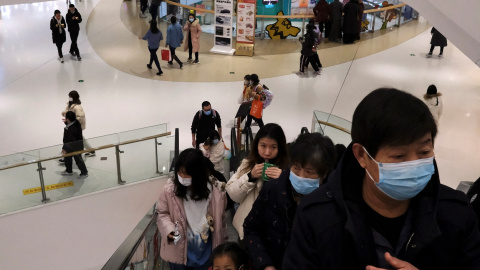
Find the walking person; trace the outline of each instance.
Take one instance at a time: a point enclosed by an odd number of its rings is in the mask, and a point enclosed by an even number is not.
[[[77,91],[73,90],[68,93],[69,100],[65,109],[61,114],[64,118],[65,117],[67,112],[70,111],[74,112],[76,116],[77,121],[80,123],[82,130],[83,142],[85,149],[91,149],[93,148],[85,138],[83,135],[83,130],[85,130],[86,126],[86,120],[85,113],[81,104],[80,96],[79,95]],[[85,157],[93,157],[97,154],[93,151],[85,154]],[[60,159],[59,162],[61,163],[65,163],[64,159]],[[66,119],[63,120],[66,121]]]
[[[139,15],[140,18],[145,18],[147,17],[145,13],[147,9],[148,4],[148,0],[140,0],[140,9],[141,11]]]
[[[266,95],[262,92],[264,91],[263,87],[260,83],[259,78],[257,74],[251,74],[250,76],[251,84],[250,88],[251,92],[251,97],[248,99],[251,100],[258,99],[263,102],[266,100]],[[263,119],[262,120],[263,115],[263,109],[262,112],[262,117],[256,118],[249,114],[247,115],[247,119],[243,130],[247,130],[248,127],[250,127],[252,120],[256,120],[255,121],[261,129],[264,126]]]
[[[342,3],[338,0],[334,0],[334,1],[330,3],[331,17],[331,29],[329,37],[328,37],[330,41],[336,42],[342,38],[341,26],[342,20],[342,11],[343,7]]]
[[[75,113],[71,111],[68,111],[65,116],[66,118],[65,122],[66,126],[64,129],[63,141],[62,154],[66,154],[84,150],[83,149],[83,140],[81,124],[77,121]],[[81,173],[78,177],[83,178],[88,177],[88,172],[84,162],[81,155],[74,155],[73,157],[78,168],[80,169]],[[67,156],[69,157],[64,157],[66,170],[60,174],[64,176],[68,176],[73,174],[72,167],[72,156]]]
[[[192,137],[192,146],[198,149],[200,144],[204,142],[210,134],[214,130],[216,125],[221,140],[222,137],[222,133],[221,118],[219,114],[216,110],[212,109],[211,103],[205,100],[202,104],[202,110],[199,110],[195,115],[193,119],[191,127]]]
[[[63,55],[62,50],[63,43],[66,41],[66,35],[65,31],[66,23],[64,18],[59,10],[55,10],[54,12],[54,16],[51,18],[50,23],[50,28],[52,32],[52,39],[54,44],[56,44],[57,49],[60,63],[64,63]]]
[[[69,51],[72,56],[77,56],[78,61],[81,61],[81,58],[77,43],[77,41],[80,29],[79,25],[82,21],[82,17],[80,13],[78,11],[73,4],[70,4],[66,16],[66,20],[68,27],[69,34],[71,39],[71,44],[70,49]]]
[[[184,45],[184,51],[188,50],[189,52],[189,57],[187,61],[190,63],[192,63],[192,54],[195,53],[195,59],[192,64],[197,64],[200,63],[198,58],[198,54],[200,49],[200,35],[202,31],[201,28],[199,21],[195,16],[193,13],[189,13],[188,20],[185,25],[183,29],[183,30],[188,32],[187,35],[187,41]]]
[[[320,71],[317,65],[317,62],[315,58],[316,49],[315,40],[315,36],[313,30],[313,25],[309,24],[306,25],[307,32],[304,37],[304,42],[302,43],[302,47],[300,61],[300,69],[298,73],[300,75],[304,75],[305,73],[305,66],[309,63],[311,63],[315,71],[315,74],[320,75]]]
[[[424,96],[424,100],[433,116],[436,123],[438,124],[440,117],[443,111],[443,104],[442,97],[441,99],[442,94],[437,92],[437,87],[433,84],[428,87],[427,92]]]
[[[430,44],[431,44],[430,50],[428,54],[427,53],[427,57],[431,57],[434,49],[436,46],[440,46],[440,52],[438,56],[439,57],[443,57],[443,53],[444,47],[445,47],[449,44],[447,44],[447,40],[434,26],[431,31],[432,36]]]
[[[313,34],[315,39],[315,43],[314,44],[316,49],[320,45],[323,40],[323,37],[318,26],[316,24],[315,26],[315,21],[312,17],[309,21],[309,24],[313,26]],[[305,68],[308,68],[308,64],[310,61],[311,60],[315,62],[319,70],[321,70],[322,67],[317,50],[315,50],[314,54],[308,59],[306,63]]]
[[[160,66],[160,65],[157,54],[156,54],[158,49],[160,45],[160,41],[163,40],[163,36],[161,31],[157,28],[157,23],[152,21],[150,24],[150,28],[142,39],[142,37],[139,37],[139,39],[147,40],[148,42],[148,47],[150,54],[150,60],[148,65],[147,63],[147,69],[152,69],[152,63],[155,62],[155,64],[159,72],[155,74],[160,75],[164,74],[163,73],[163,72]]]
[[[184,37],[183,34],[181,25],[177,23],[177,18],[173,15],[170,20],[171,20],[171,25],[168,26],[167,30],[166,47],[169,47],[169,49],[171,53],[172,60],[168,62],[169,65],[173,65],[173,58],[179,65],[181,70],[183,66],[183,64],[180,60],[176,55],[176,48],[180,47],[183,42]]]
[[[214,249],[227,240],[225,213],[227,202],[225,190],[225,183],[218,181],[208,170],[207,161],[203,156],[200,150],[190,148],[181,152],[175,165],[175,176],[168,180],[160,194],[156,207],[158,215],[157,222],[158,229],[161,235],[160,255],[162,259],[168,262],[171,270],[206,270],[211,266],[210,257]]]
[[[161,2],[161,0],[152,0],[150,6],[149,11],[152,17],[151,22],[157,22],[157,17],[159,6]]]

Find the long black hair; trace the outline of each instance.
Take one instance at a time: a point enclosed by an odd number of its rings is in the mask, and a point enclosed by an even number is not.
[[[191,193],[190,198],[196,201],[200,201],[209,198],[210,191],[207,185],[209,181],[209,174],[208,165],[201,151],[197,149],[190,148],[183,151],[179,154],[176,166],[175,167],[175,175],[174,179],[175,189],[175,195],[188,201],[187,194],[187,188],[180,183],[178,179],[178,173],[180,171],[189,175],[192,177]]]
[[[247,158],[248,162],[248,166],[244,170],[250,170],[257,164],[259,164],[265,161],[260,155],[258,151],[258,146],[260,139],[264,138],[268,138],[272,139],[276,141],[278,146],[278,152],[276,157],[268,162],[279,166],[280,169],[284,169],[288,167],[288,160],[286,138],[283,129],[278,124],[274,123],[267,124],[259,130],[255,137],[251,147],[251,150]]]
[[[73,90],[69,92],[68,96],[73,99],[73,101],[69,101],[69,107],[73,104],[81,104],[80,97],[77,91]]]

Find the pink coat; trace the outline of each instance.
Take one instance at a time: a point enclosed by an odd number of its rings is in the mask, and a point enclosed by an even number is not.
[[[186,240],[187,231],[186,216],[183,204],[183,199],[175,196],[174,189],[175,187],[172,179],[169,179],[160,195],[156,208],[158,214],[157,221],[157,225],[161,235],[161,246],[160,255],[165,261],[185,265],[187,261],[187,238]],[[210,202],[208,208],[208,214],[212,216],[214,221],[214,231],[212,234],[212,250],[219,245],[229,240],[226,233],[225,210],[227,204],[225,188],[225,183],[219,181],[212,176],[210,178],[213,188],[211,194]],[[172,242],[169,242],[167,236],[175,230],[175,222],[178,221],[181,238],[176,245]]]
[[[189,40],[188,31],[192,32],[191,33],[192,41],[193,52],[199,52],[200,48],[200,37],[202,30],[198,19],[195,19],[194,23],[187,22],[183,28],[183,30],[187,32],[186,35],[186,42],[184,42],[184,51],[188,51],[188,46]]]

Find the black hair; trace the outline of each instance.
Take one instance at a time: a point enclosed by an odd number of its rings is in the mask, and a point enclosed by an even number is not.
[[[67,111],[65,115],[65,118],[69,120],[71,121],[69,122],[72,122],[76,120],[76,116],[75,112],[71,111]]]
[[[342,157],[346,150],[346,146],[342,144],[337,144],[335,145],[336,157],[337,157],[336,160],[335,165],[334,167],[336,168],[338,164],[339,164]]]
[[[209,138],[207,138],[204,143],[205,146],[213,146],[213,140]]]
[[[54,13],[54,15],[59,14],[61,14],[60,10],[55,10]]]
[[[174,24],[175,24],[177,20],[176,16],[172,16],[170,19],[171,23]]]
[[[251,76],[252,75],[248,74],[246,75],[245,75],[244,79],[247,80],[251,80]]]
[[[249,269],[249,255],[245,250],[241,248],[239,244],[235,242],[225,242],[215,248],[212,252],[211,259],[212,263],[214,263],[215,258],[223,256],[229,256],[235,264],[235,270],[238,270],[243,264],[243,269]],[[215,265],[212,266],[215,267]]]
[[[286,139],[283,129],[278,124],[274,123],[268,123],[258,131],[252,143],[250,152],[247,158],[248,162],[248,166],[244,170],[250,170],[257,164],[265,162],[265,160],[259,155],[258,148],[259,143],[260,139],[265,138],[269,138],[274,140],[277,142],[278,150],[277,156],[273,159],[268,161],[278,166],[282,170],[288,167],[288,159]]]
[[[307,32],[310,32],[314,30],[314,25],[312,24],[307,24],[306,27]]]
[[[312,18],[310,19],[308,24],[310,24],[314,25],[315,24],[315,20],[316,19]]]
[[[74,4],[70,4],[69,7],[69,8],[74,7],[76,6]]]
[[[154,34],[160,33],[159,32],[159,30],[157,26],[157,22],[153,20],[150,23],[150,31]]]
[[[196,17],[194,13],[190,13],[187,18],[190,18],[190,16],[193,16],[193,19],[196,20]]]
[[[69,101],[69,107],[73,104],[81,104],[80,97],[77,91],[75,90],[73,90],[69,92],[68,96],[72,98],[73,100],[74,101]]]
[[[196,201],[200,201],[208,198],[210,193],[207,184],[209,181],[209,173],[207,164],[205,159],[201,151],[197,149],[191,148],[183,151],[179,154],[175,168],[175,175],[174,179],[175,191],[175,195],[183,199],[188,200],[187,195],[187,188],[180,183],[178,179],[178,174],[181,170],[192,177],[191,193],[190,198]]]
[[[203,107],[207,107],[207,106],[211,105],[209,101],[205,101],[203,102],[202,103],[202,110],[203,108]]]
[[[392,146],[407,145],[427,134],[431,134],[432,138],[432,145],[437,134],[437,126],[433,117],[426,104],[419,99],[408,93],[392,88],[379,88],[367,95],[360,103],[355,110],[353,116],[351,134],[353,143],[358,143],[365,147],[371,156],[375,158],[378,151],[382,146],[388,145]]]
[[[208,138],[213,141],[215,139],[219,139],[220,141],[220,136],[217,130],[211,130],[209,133]]]
[[[333,142],[330,138],[319,133],[307,133],[303,134],[300,134],[294,142],[290,144],[289,151],[290,161],[291,165],[298,165],[302,167],[309,165],[316,169],[317,174],[325,180],[327,175],[334,167],[336,159],[336,154]]]
[[[259,82],[259,78],[257,74],[251,74],[250,79],[251,80],[253,81],[253,85],[257,85]]]

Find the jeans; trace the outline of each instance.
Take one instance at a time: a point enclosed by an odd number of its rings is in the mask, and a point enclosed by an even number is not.
[[[176,48],[174,48],[170,46],[169,47],[171,53],[172,61],[171,61],[172,63],[174,59],[178,64],[182,65],[183,64],[176,55],[175,52]]]
[[[150,60],[149,65],[151,66],[153,61],[154,63],[155,61],[155,65],[156,65],[159,72],[162,72],[159,62],[156,52],[157,52],[158,48],[152,49],[149,46],[150,56]]]
[[[78,50],[77,41],[79,33],[80,32],[73,31],[74,32],[69,32],[69,33],[71,40],[71,44],[69,52],[71,53],[75,53],[77,57],[80,57],[79,48]]]
[[[80,170],[81,174],[88,174],[88,172],[85,164],[81,155],[75,155],[73,157],[75,160],[75,162]],[[72,171],[72,166],[73,162],[72,161],[72,156],[70,156],[64,158],[66,170],[69,173],[73,172]]]
[[[55,43],[57,47],[59,57],[62,58],[63,58],[62,48],[63,44],[63,42],[58,42],[56,43]]]

